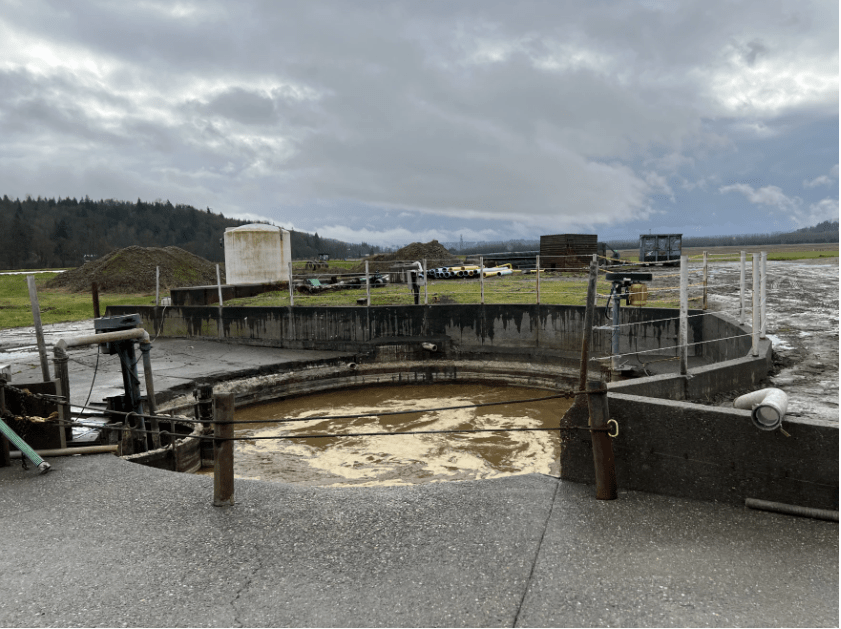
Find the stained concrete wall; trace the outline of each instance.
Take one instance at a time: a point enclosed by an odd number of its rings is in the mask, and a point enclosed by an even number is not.
[[[454,351],[483,354],[527,353],[535,350],[577,361],[580,356],[584,316],[584,307],[540,305],[437,305],[429,306],[331,307],[226,307],[220,311],[219,307],[110,307],[109,313],[117,314],[139,312],[147,328],[168,337],[205,337],[299,349],[336,349],[346,351],[364,351],[367,347],[400,338],[446,337]],[[623,329],[620,346],[620,353],[657,350],[656,355],[675,356],[678,331],[675,309],[623,308],[622,323],[634,324]],[[610,353],[610,331],[595,331],[591,347],[594,357]],[[690,319],[689,343],[702,340],[703,327],[699,317]],[[703,346],[692,346],[688,354],[703,356]],[[729,358],[737,358],[744,354],[733,353]]]
[[[614,442],[619,488],[741,504],[748,497],[820,508],[838,509],[838,428],[799,420],[785,420],[783,426],[792,437],[758,431],[750,423],[749,412],[689,403],[681,400],[711,397],[714,393],[758,385],[771,367],[771,343],[762,340],[758,357],[749,356],[749,330],[718,314],[691,318],[690,342],[733,337],[729,342],[697,344],[699,356],[720,361],[691,368],[688,377],[672,374],[609,383],[610,416],[620,423],[620,435]],[[347,366],[325,371],[323,383],[307,382],[293,384],[300,394],[323,387],[368,384],[385,377],[430,382],[481,378],[507,370],[520,376],[534,374],[536,386],[572,388],[576,380],[584,315],[582,307],[522,305],[358,307],[354,308],[308,308],[109,307],[108,315],[139,312],[147,329],[163,336],[220,338],[233,342],[311,349],[330,349],[358,352],[360,361],[369,364],[350,374]],[[672,309],[622,309],[625,322],[655,321],[638,327],[625,345],[639,351],[677,345],[677,326]],[[592,484],[594,474],[589,434],[576,430],[565,433],[561,464],[561,478]],[[586,405],[574,407],[565,419],[573,425],[587,425]],[[608,353],[610,339],[607,333],[594,337],[593,353]],[[438,344],[442,351],[425,355],[419,346],[424,339]]]

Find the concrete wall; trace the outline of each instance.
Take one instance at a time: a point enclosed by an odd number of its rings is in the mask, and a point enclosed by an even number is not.
[[[298,349],[336,349],[346,351],[363,351],[371,345],[406,337],[446,337],[453,351],[483,354],[527,353],[537,351],[578,361],[581,350],[584,308],[575,306],[523,305],[436,305],[429,306],[327,307],[226,307],[221,311],[216,307],[110,307],[109,313],[118,314],[136,312],[140,314],[146,327],[164,336],[213,338]],[[658,350],[650,355],[676,356],[678,328],[673,309],[623,308],[621,322],[637,324],[623,328],[620,353]],[[593,356],[606,355],[610,352],[610,331],[595,331],[591,347]],[[702,340],[703,327],[700,320],[711,317],[690,318],[689,343]],[[689,354],[703,356],[703,346],[692,346]],[[736,358],[743,356],[737,352],[727,357]],[[607,323],[600,314],[599,324]],[[719,352],[727,355],[726,348]]]
[[[228,341],[304,349],[332,349],[358,353],[359,366],[352,370],[346,365],[326,365],[323,369],[284,367],[284,371],[252,387],[260,396],[302,394],[322,389],[388,382],[427,382],[505,379],[507,373],[541,388],[569,390],[576,384],[584,311],[581,307],[522,305],[368,307],[364,308],[223,308],[203,307],[109,307],[109,315],[139,312],[147,329],[166,336],[220,338]],[[757,386],[771,368],[771,343],[762,340],[759,357],[749,357],[750,337],[696,346],[706,362],[689,370],[690,378],[669,374],[609,383],[610,416],[620,423],[620,435],[614,441],[619,488],[735,503],[756,498],[820,508],[838,509],[838,428],[799,420],[785,420],[783,426],[792,437],[758,431],[751,424],[748,411],[692,404],[681,400],[709,398],[719,392]],[[637,327],[626,347],[642,350],[677,345],[677,327],[672,309],[626,309],[622,310],[626,322],[656,321]],[[561,478],[593,484],[593,460],[588,432],[575,430],[563,433]],[[713,315],[691,318],[690,342],[740,336],[747,331],[725,316]],[[587,425],[586,404],[575,406],[564,419],[570,425]],[[608,332],[595,337],[592,347],[594,354],[607,353],[610,341]],[[424,339],[438,344],[442,351],[431,354],[419,348]],[[256,393],[242,390],[237,396],[250,401]]]
[[[749,411],[648,398],[611,392],[608,396],[610,416],[619,422],[619,435],[613,442],[616,464],[617,483],[620,488],[740,504],[748,497],[808,507],[837,510],[839,490],[838,428],[805,420],[784,420],[783,427],[790,437],[778,431],[763,433],[752,426]],[[570,431],[562,451],[562,478],[594,485],[594,469],[590,437],[585,431]],[[574,424],[586,420],[586,411],[570,414],[568,421]]]

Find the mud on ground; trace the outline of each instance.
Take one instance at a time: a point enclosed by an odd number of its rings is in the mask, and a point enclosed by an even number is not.
[[[839,423],[839,272],[838,257],[796,261],[768,261],[767,266],[767,336],[771,339],[774,355],[774,368],[767,385],[783,389],[789,396],[788,416],[834,423]],[[738,318],[740,306],[740,263],[716,263],[710,265],[708,301],[709,309],[726,312]],[[746,321],[750,324],[750,266],[748,262],[747,274]],[[721,405],[731,405],[732,399],[721,399]]]

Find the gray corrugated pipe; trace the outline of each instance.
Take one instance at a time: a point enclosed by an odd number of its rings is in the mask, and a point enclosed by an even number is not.
[[[745,500],[745,504],[748,508],[786,514],[837,522],[839,521],[839,516],[838,511],[805,507],[749,498]]]
[[[754,426],[761,430],[770,431],[775,430],[780,427],[787,408],[788,396],[782,390],[775,388],[766,388],[738,397],[733,404],[735,408],[752,411],[751,416]]]

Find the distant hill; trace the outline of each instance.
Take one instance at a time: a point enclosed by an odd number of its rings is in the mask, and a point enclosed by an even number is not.
[[[226,228],[240,226],[248,222],[190,206],[163,201],[145,202],[139,199],[135,202],[68,198],[62,199],[30,198],[12,200],[4,195],[0,201],[0,269],[75,267],[115,250],[132,246],[149,247],[177,247],[213,262],[222,262],[225,254],[219,242]],[[310,259],[320,253],[328,253],[333,258],[356,258],[380,252],[380,248],[363,243],[351,244],[302,232],[290,231],[293,259]]]

